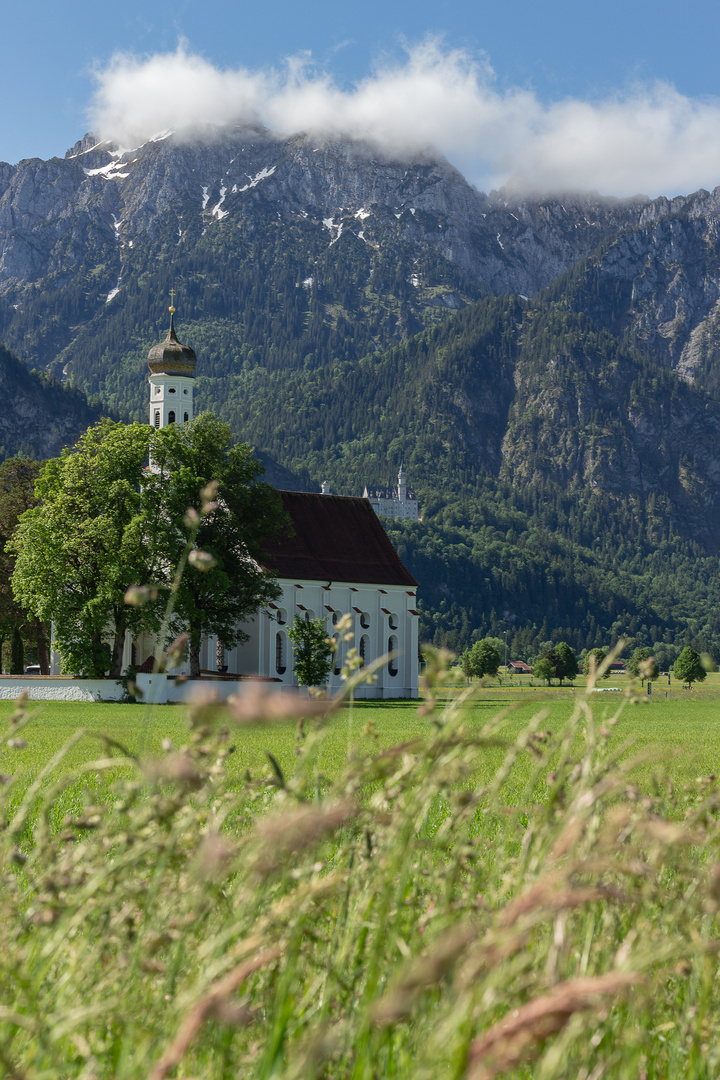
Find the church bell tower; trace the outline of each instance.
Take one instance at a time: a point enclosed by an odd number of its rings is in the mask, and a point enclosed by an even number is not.
[[[149,424],[158,430],[174,423],[183,424],[193,419],[193,398],[194,376],[197,360],[195,353],[191,348],[179,342],[174,325],[175,306],[172,302],[169,309],[171,316],[170,326],[166,339],[149,350],[148,358],[150,393],[150,407]],[[174,297],[174,289],[171,293],[171,302]]]

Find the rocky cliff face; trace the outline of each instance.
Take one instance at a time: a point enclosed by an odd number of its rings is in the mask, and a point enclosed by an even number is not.
[[[715,396],[720,396],[720,368],[718,361],[720,342],[720,187],[711,192],[700,191],[688,197],[656,200],[642,208],[636,228],[618,234],[573,271],[563,288],[565,301],[575,310],[588,314],[598,323],[626,337],[650,358],[677,371],[684,379],[710,391]]]
[[[125,257],[140,237],[153,236],[168,213],[175,221],[178,247],[189,246],[201,230],[217,229],[227,219],[252,218],[261,204],[272,209],[282,221],[303,220],[324,231],[328,246],[349,232],[371,247],[392,242],[401,247],[412,274],[412,256],[429,247],[462,272],[478,293],[515,293],[530,295],[565,271],[610,234],[639,222],[643,202],[570,198],[564,201],[512,201],[501,194],[485,195],[475,190],[445,160],[394,161],[383,159],[365,145],[343,141],[322,141],[307,135],[280,139],[259,128],[244,128],[210,141],[187,144],[170,135],[133,150],[120,151],[86,136],[62,159],[24,161],[16,166],[0,165],[0,296],[21,306],[36,286],[63,291],[78,274],[90,274],[121,287]],[[90,300],[86,316],[106,298],[100,292]]]

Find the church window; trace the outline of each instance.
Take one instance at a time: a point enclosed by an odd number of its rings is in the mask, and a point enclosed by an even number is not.
[[[337,626],[339,621],[342,617],[342,612],[335,610],[332,614],[332,625]]]
[[[189,420],[189,415],[186,411],[184,414],[184,421],[186,424]]]
[[[363,629],[369,628],[370,624],[370,615],[366,612],[362,612],[360,616],[360,623]]]
[[[154,425],[156,429],[160,429],[160,411],[156,410],[155,412],[154,421]]]
[[[311,609],[307,609],[304,614],[305,622],[309,622],[315,619],[315,612]]]
[[[341,675],[341,643],[338,635],[334,633],[333,638],[335,645],[333,653],[333,669],[335,677]]]
[[[276,620],[279,625],[285,625],[287,621],[287,611],[282,608],[278,608],[276,614]]]
[[[284,674],[286,670],[286,652],[285,635],[281,632],[276,632],[276,656],[275,660],[276,664],[276,672],[280,675]]]
[[[175,412],[171,410],[168,414],[168,423],[170,424],[174,424],[176,419]]]
[[[365,666],[368,658],[370,644],[369,635],[362,635],[359,644],[359,653],[361,661],[361,666]]]
[[[397,613],[391,613],[388,617],[388,621],[390,629],[394,630],[398,628],[399,622]]]
[[[396,676],[398,673],[398,660],[397,655],[398,647],[398,638],[394,635],[390,635],[388,642],[388,648],[387,650],[390,655],[388,662],[388,672],[390,676]]]

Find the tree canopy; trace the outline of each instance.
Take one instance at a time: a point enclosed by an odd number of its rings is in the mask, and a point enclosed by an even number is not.
[[[24,672],[22,635],[31,633],[37,647],[39,664],[43,674],[49,674],[49,655],[47,629],[44,622],[23,609],[13,594],[11,580],[16,560],[6,547],[23,513],[36,505],[35,485],[42,464],[29,458],[14,457],[6,460],[0,467],[0,658],[3,644],[9,635],[13,644],[11,658],[11,674]]]
[[[627,665],[628,672],[635,678],[641,677],[641,685],[644,685],[645,679],[656,679],[660,670],[651,650],[649,647],[639,647],[633,653]]]
[[[323,619],[305,620],[296,614],[292,628],[288,632],[288,636],[293,644],[295,673],[301,686],[321,687],[326,681],[332,667],[332,656],[325,623]]]
[[[496,675],[501,661],[498,649],[490,639],[482,639],[469,648],[461,659],[461,664],[466,675],[479,678]]]
[[[154,580],[161,573],[162,555],[155,542],[156,532],[142,504],[142,473],[148,451],[150,427],[139,424],[126,425],[103,419],[82,436],[76,445],[45,464],[36,482],[36,494],[41,503],[23,514],[8,548],[17,557],[12,582],[15,596],[22,605],[46,623],[54,622],[56,646],[70,672],[101,678],[108,668],[113,676],[120,677],[125,632],[159,625],[155,607],[133,608],[125,604],[126,589],[138,581]],[[104,640],[109,632],[113,641],[110,654]]]
[[[200,674],[200,646],[203,635],[216,635],[227,649],[249,638],[241,623],[280,594],[272,573],[263,567],[266,541],[290,528],[278,493],[268,484],[256,482],[263,469],[246,444],[233,444],[230,427],[208,413],[202,413],[187,425],[172,425],[152,433],[150,447],[152,465],[144,484],[144,501],[159,532],[157,540],[168,566],[178,566],[192,533],[195,548],[211,558],[192,562],[180,579],[174,597],[174,626],[189,631],[191,675]],[[214,500],[199,520],[194,519],[201,502],[201,492],[211,484],[216,485]]]
[[[558,678],[561,685],[565,679],[573,679],[578,673],[579,669],[577,660],[574,653],[570,647],[566,642],[560,642],[548,652],[545,658],[552,668],[554,677]]]
[[[264,540],[286,527],[279,497],[269,485],[254,482],[262,469],[246,445],[233,445],[229,427],[206,413],[189,423],[154,431],[147,425],[100,421],[69,450],[43,467],[35,488],[41,504],[23,514],[8,549],[17,556],[12,588],[19,602],[43,621],[54,621],[56,646],[70,672],[90,676],[120,676],[126,631],[158,633],[169,596],[174,608],[167,631],[189,630],[192,674],[198,674],[201,635],[214,633],[229,647],[248,637],[238,624],[277,594],[273,576],[261,566]],[[154,585],[153,599],[141,606],[124,602],[129,587]],[[218,494],[201,515],[198,511],[209,483]],[[195,550],[179,581],[175,569],[184,564],[191,547]]]
[[[688,645],[681,653],[674,665],[673,672],[675,678],[690,685],[694,682],[704,680],[706,676],[706,671],[699,654]]]

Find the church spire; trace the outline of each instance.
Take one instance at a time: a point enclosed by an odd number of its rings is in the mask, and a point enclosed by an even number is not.
[[[150,372],[150,424],[156,428],[162,428],[176,423],[181,425],[193,420],[193,387],[197,358],[192,348],[181,343],[177,336],[174,323],[175,306],[174,301],[175,291],[173,287],[170,294],[171,302],[169,309],[171,319],[166,339],[149,350],[148,365]]]

